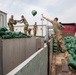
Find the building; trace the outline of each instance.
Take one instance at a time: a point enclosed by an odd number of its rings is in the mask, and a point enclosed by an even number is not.
[[[50,24],[50,26],[44,25],[38,25],[37,37],[38,36],[43,36],[47,42],[48,38],[48,35],[51,36],[51,34],[55,33],[53,32],[53,28]],[[24,28],[23,30],[24,26],[22,25],[14,25],[14,31],[18,32],[19,31],[24,32]],[[33,25],[29,25],[29,29],[30,27],[32,29],[31,34],[32,36],[33,34]]]
[[[46,25],[38,25],[37,37],[38,36],[46,36],[46,34],[49,34],[47,33],[51,31],[52,33],[52,26],[50,27]],[[24,32],[24,28],[23,30],[24,26],[22,25],[14,25],[14,31],[17,31],[15,32],[19,31]],[[31,33],[33,36],[33,25],[29,25],[29,29],[30,27],[32,29]],[[49,31],[48,32],[48,30],[49,30]]]
[[[76,32],[76,23],[62,23],[62,24],[65,28],[63,30],[63,36],[74,36]]]
[[[0,27],[4,27],[2,26],[7,27],[7,13],[3,12],[4,11],[0,11]]]
[[[38,25],[37,37],[38,36],[45,36],[46,34],[46,25],[41,26],[43,25]],[[19,31],[24,32],[24,26],[20,25],[21,26],[17,25],[14,25],[14,31],[17,31],[15,32]],[[31,33],[33,36],[33,25],[29,25],[29,29],[30,27],[32,29]],[[43,28],[43,32],[42,30]]]

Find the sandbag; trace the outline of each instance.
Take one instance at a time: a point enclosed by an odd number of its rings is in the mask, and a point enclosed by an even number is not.
[[[2,35],[2,39],[9,39],[13,37],[9,35]]]
[[[32,10],[32,14],[34,17],[37,13],[37,11],[36,10]]]
[[[9,30],[5,27],[0,27],[0,31],[4,31],[4,32]]]
[[[74,60],[72,56],[69,56],[68,59],[68,66],[70,66],[74,69],[76,70],[76,60]]]
[[[0,36],[5,35],[5,32],[4,31],[0,31]]]

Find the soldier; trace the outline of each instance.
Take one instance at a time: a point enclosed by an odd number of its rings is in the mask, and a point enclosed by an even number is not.
[[[31,35],[31,30],[33,29],[29,28],[28,29],[28,34]]]
[[[35,37],[36,37],[38,26],[37,27],[37,23],[36,21],[33,28],[34,36]]]
[[[57,50],[61,50],[61,47],[59,42],[57,40]],[[64,27],[61,23],[60,21],[59,24],[61,32],[63,32],[61,31],[65,28]],[[63,38],[63,37],[62,36],[62,38]]]
[[[64,57],[65,57],[69,56],[67,55],[68,53],[64,44],[63,40],[62,31],[62,27],[60,23],[58,23],[58,18],[54,18],[54,20],[49,20],[51,19],[44,17],[42,14],[42,17],[53,24],[53,28],[54,30],[55,36],[57,43],[62,49],[63,51],[64,49],[65,54],[64,52]]]
[[[12,14],[10,19],[9,17],[8,26],[10,31],[14,31],[14,28],[13,23],[15,25],[17,23],[15,19],[14,21],[14,16]]]
[[[24,23],[24,33],[28,34],[27,33],[29,24],[28,23],[24,16],[22,14],[21,18],[23,18],[19,21],[22,23]]]

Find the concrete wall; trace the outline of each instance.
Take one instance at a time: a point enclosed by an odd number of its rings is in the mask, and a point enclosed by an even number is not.
[[[0,75],[4,74],[3,73],[3,69],[2,58],[2,40],[0,38]]]
[[[37,38],[31,37],[33,38],[21,38],[7,39],[0,39],[0,75],[4,75],[9,72],[14,68],[17,66],[29,57],[37,51],[37,48],[36,48],[38,45],[36,41]],[[42,40],[42,44],[39,46],[41,47],[45,46],[43,44],[45,43],[43,41],[45,40],[41,39],[40,40],[40,44]]]
[[[34,54],[22,63],[9,73],[6,75],[47,75],[47,70],[48,64],[47,66],[48,62],[48,53],[47,46],[43,47],[45,48],[42,48],[39,50]]]
[[[53,52],[53,39],[52,37],[49,41],[50,45],[50,49],[49,54],[50,52],[49,56],[50,54],[49,61],[49,68],[50,66],[49,71],[51,73],[52,64],[51,66],[52,62],[52,58],[53,54],[52,56]]]
[[[53,48],[53,38],[52,38],[47,42],[48,52],[48,61],[49,59],[48,66],[48,75],[51,75],[51,70],[52,66],[51,63],[52,65],[52,60]]]
[[[20,64],[22,62],[34,53],[36,52],[36,39],[34,38],[25,38],[27,39],[23,38],[21,39],[6,39],[2,40],[3,44],[3,75],[4,75]],[[32,45],[32,43],[33,43],[33,44]]]
[[[44,38],[36,38],[36,50],[38,50],[44,46]]]

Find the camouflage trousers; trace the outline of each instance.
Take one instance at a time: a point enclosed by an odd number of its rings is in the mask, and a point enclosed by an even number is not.
[[[28,30],[28,26],[24,26],[24,33],[26,33],[27,35]]]
[[[10,31],[14,31],[14,26],[12,25],[8,25]]]
[[[34,30],[34,37],[36,37],[37,31],[38,30]]]
[[[31,35],[31,28],[28,28],[28,34]]]
[[[58,50],[62,49],[62,50],[66,51],[66,48],[63,41],[62,33],[58,33],[54,35],[56,36],[55,37],[57,42],[57,48]]]

